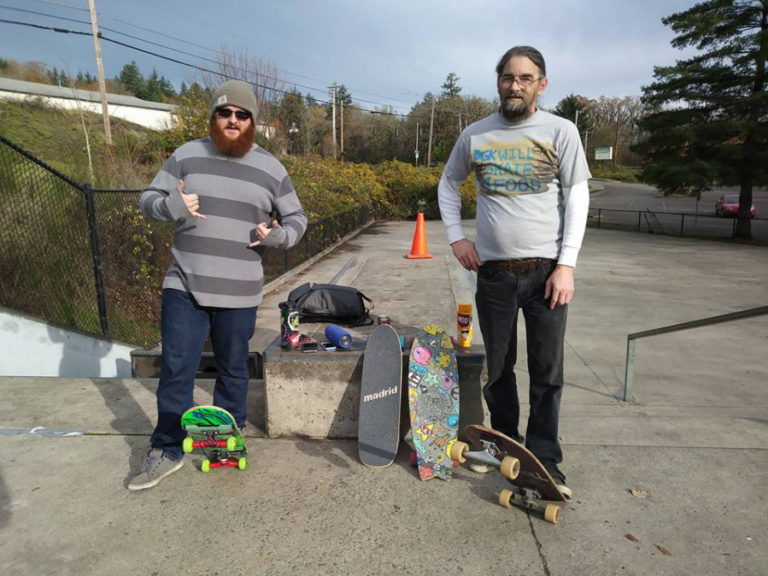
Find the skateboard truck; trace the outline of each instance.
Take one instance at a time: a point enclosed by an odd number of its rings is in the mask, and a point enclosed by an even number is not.
[[[481,440],[482,450],[474,451],[470,451],[468,445],[463,442],[456,442],[451,448],[451,458],[461,463],[463,463],[469,460],[475,463],[486,465],[498,469],[504,477],[510,480],[514,480],[518,475],[520,471],[520,461],[516,458],[512,456],[504,456],[495,443],[487,440]]]
[[[553,524],[559,524],[561,507],[555,504],[542,505],[536,501],[542,499],[542,495],[539,491],[532,489],[513,485],[508,489],[502,490],[499,494],[498,501],[501,506],[509,509],[516,506],[541,513],[546,521]]]

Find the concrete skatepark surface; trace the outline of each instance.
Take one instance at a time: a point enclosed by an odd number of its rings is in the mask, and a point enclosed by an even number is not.
[[[0,377],[0,454],[0,564],[3,574],[57,575],[276,574],[516,574],[533,575],[666,574],[763,575],[768,567],[768,510],[763,489],[768,481],[768,326],[765,316],[640,340],[635,365],[635,403],[620,401],[628,333],[766,305],[768,278],[768,251],[761,247],[588,229],[576,273],[576,296],[569,310],[560,434],[565,454],[563,469],[574,494],[557,527],[518,509],[502,509],[495,500],[506,481],[498,474],[479,475],[461,467],[451,482],[420,482],[403,445],[392,467],[371,470],[358,463],[356,440],[263,437],[263,381],[250,384],[249,469],[199,472],[199,456],[187,456],[185,466],[155,488],[132,494],[126,482],[140,467],[156,417],[154,379],[106,380]],[[375,313],[387,314],[401,331],[430,321],[454,327],[458,272],[440,222],[426,222],[431,260],[406,260],[415,228],[411,221],[375,224],[267,295],[256,325],[278,332],[278,305],[289,289],[305,281],[328,282],[354,256],[356,260],[339,283],[355,285],[375,301]],[[518,367],[524,423],[527,416],[526,358],[521,348]],[[195,401],[210,403],[213,380],[199,380]]]

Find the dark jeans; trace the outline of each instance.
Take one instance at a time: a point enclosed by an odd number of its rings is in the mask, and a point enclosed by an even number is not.
[[[518,429],[520,410],[516,378],[514,370],[517,358],[517,326],[518,310],[522,310],[526,328],[527,352],[530,385],[529,389],[530,411],[525,438],[526,445],[545,465],[561,463],[562,453],[558,438],[559,410],[563,384],[563,353],[567,311],[567,306],[560,306],[553,310],[549,310],[549,301],[544,299],[545,283],[555,266],[554,262],[532,270],[514,273],[482,266],[478,274],[476,301],[479,323],[485,344],[488,380],[483,393],[491,415],[491,426],[510,437],[519,437]]]
[[[161,322],[162,348],[162,369],[157,394],[158,422],[149,442],[155,448],[163,448],[166,455],[176,460],[183,456],[181,445],[186,434],[181,427],[180,419],[184,412],[192,406],[195,376],[205,341],[210,336],[218,372],[214,388],[213,403],[229,411],[241,428],[246,423],[246,397],[248,389],[248,343],[255,330],[257,307],[240,309],[209,308],[200,306],[188,292],[165,288],[162,297]]]

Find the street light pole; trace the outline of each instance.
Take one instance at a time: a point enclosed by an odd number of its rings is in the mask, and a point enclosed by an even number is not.
[[[299,133],[299,128],[297,127],[295,122],[292,122],[291,125],[288,130],[289,138],[289,145],[290,149],[294,148],[293,144],[295,135]]]

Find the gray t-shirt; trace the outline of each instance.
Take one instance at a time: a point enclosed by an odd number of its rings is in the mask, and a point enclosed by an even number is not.
[[[439,189],[440,207],[450,243],[462,237],[458,188],[471,172],[475,173],[477,192],[477,234],[475,245],[480,261],[534,257],[559,258],[563,235],[565,206],[564,191],[577,184],[584,183],[591,177],[578,132],[574,124],[558,116],[539,110],[529,118],[518,123],[510,123],[498,112],[469,126],[460,136],[446,165]]]

